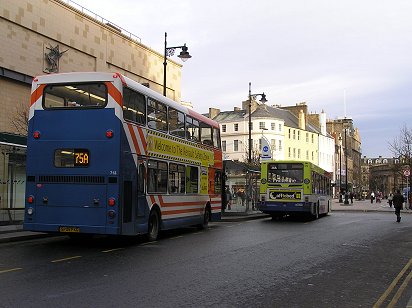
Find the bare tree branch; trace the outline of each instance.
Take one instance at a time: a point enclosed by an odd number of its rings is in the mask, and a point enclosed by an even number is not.
[[[20,104],[15,106],[15,110],[11,120],[11,123],[15,129],[15,132],[21,135],[23,135],[27,136],[28,130],[28,118],[29,110],[28,106],[25,105],[27,104],[20,103]]]

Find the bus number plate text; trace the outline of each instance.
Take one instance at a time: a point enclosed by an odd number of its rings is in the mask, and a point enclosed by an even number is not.
[[[80,232],[80,228],[78,227],[72,227],[62,226],[60,227],[59,228],[59,232],[68,233],[78,233]]]

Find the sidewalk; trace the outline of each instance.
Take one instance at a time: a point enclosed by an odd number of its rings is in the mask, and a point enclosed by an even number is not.
[[[263,218],[268,217],[271,215],[264,214],[261,212],[252,208],[252,204],[250,204],[249,211],[246,212],[246,201],[245,201],[243,206],[239,197],[237,200],[231,200],[231,209],[226,208],[222,213],[222,215],[221,220],[225,222],[237,221],[242,220],[249,220]]]
[[[332,199],[332,212],[344,211],[363,212],[383,212],[394,213],[394,207],[390,208],[387,200],[383,200],[382,203],[370,203],[370,200],[353,201],[353,204],[349,203],[350,204],[339,203],[337,199]],[[22,222],[11,225],[0,225],[0,243],[19,241],[37,238],[47,237],[52,235],[45,233],[39,232],[23,231]],[[246,205],[243,205],[235,200],[232,201],[231,210],[227,209],[222,213],[221,222],[228,222],[258,219],[269,217],[269,215],[259,212],[261,211],[253,210],[250,204],[250,210],[246,213]],[[412,210],[408,210],[404,209],[401,213],[412,214]]]
[[[390,207],[386,199],[385,199],[380,203],[375,202],[371,203],[370,200],[354,200],[352,205],[349,199],[349,204],[339,203],[339,199],[332,199],[332,211],[360,211],[367,212],[371,211],[386,212],[394,212],[394,206]],[[406,208],[404,204],[404,210],[402,210],[402,213],[411,213],[412,215],[412,210]]]

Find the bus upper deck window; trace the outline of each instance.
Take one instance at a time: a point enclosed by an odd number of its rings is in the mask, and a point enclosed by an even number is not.
[[[106,106],[107,100],[107,89],[105,83],[90,83],[86,84],[65,84],[47,85],[44,90],[43,101],[43,107],[46,109],[58,109],[95,108],[102,108]]]

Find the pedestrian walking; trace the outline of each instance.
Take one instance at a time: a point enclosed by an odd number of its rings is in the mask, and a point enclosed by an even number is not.
[[[392,192],[390,192],[388,198],[388,202],[391,209],[393,201],[393,196]]]
[[[402,194],[401,195],[399,188],[396,193],[393,197],[393,202],[395,210],[395,213],[397,217],[397,222],[399,223],[401,220],[400,212],[403,207],[403,204],[405,200]]]
[[[226,208],[229,210],[231,210],[231,203],[232,195],[228,186],[226,186],[225,194],[226,196]]]
[[[370,196],[371,202],[372,203],[373,203],[375,196],[374,192],[372,191]]]
[[[354,196],[353,191],[352,193],[351,191],[349,196],[351,201],[351,204],[353,204],[353,200]]]

